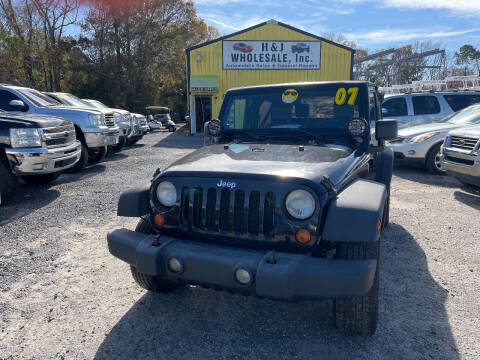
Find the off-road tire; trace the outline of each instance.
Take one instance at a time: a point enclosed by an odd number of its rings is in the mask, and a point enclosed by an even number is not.
[[[17,184],[17,179],[11,172],[4,163],[0,162],[0,206],[5,205],[11,197]]]
[[[386,204],[385,204],[383,216],[382,221],[382,230],[388,226],[389,222],[389,218],[390,202],[390,193],[387,194]]]
[[[444,170],[440,170],[438,166],[440,160],[439,157],[441,146],[443,144],[437,144],[429,151],[426,160],[425,166],[427,171],[432,174],[437,175],[446,175],[446,171]]]
[[[122,150],[124,146],[128,145],[127,144],[127,141],[125,137],[121,137],[118,144],[114,146],[111,147],[112,152],[118,152]]]
[[[93,164],[101,162],[105,157],[107,154],[108,150],[107,146],[105,146],[94,149],[88,151],[88,162]]]
[[[131,272],[134,279],[136,283],[145,289],[149,291],[160,293],[168,293],[186,285],[176,282],[163,279],[159,277],[146,274],[137,271],[136,267],[131,266]],[[144,217],[140,219],[140,220],[136,227],[135,231],[146,234],[156,234],[152,227],[149,221]]]
[[[75,173],[80,172],[85,168],[88,162],[89,158],[88,154],[88,150],[85,144],[81,143],[81,155],[79,161],[73,166],[63,171],[64,173],[71,174]]]
[[[359,260],[362,259],[377,259],[377,267],[373,284],[369,292],[364,296],[355,297],[343,299],[335,299],[333,306],[335,320],[337,329],[342,333],[366,336],[370,336],[374,334],[376,330],[378,321],[378,303],[379,281],[379,259],[380,241],[369,243],[339,243],[337,249],[337,257],[343,259]]]
[[[52,182],[58,178],[61,174],[61,172],[56,172],[58,173],[42,174],[26,176],[22,176],[21,179],[29,184],[36,185],[41,185],[48,184]]]

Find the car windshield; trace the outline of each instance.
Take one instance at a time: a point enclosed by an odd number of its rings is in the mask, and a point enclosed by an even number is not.
[[[65,93],[57,93],[59,94],[55,94],[65,105],[79,107],[92,107],[92,105],[71,94]]]
[[[444,123],[447,122],[453,124],[457,124],[459,125],[464,124],[468,125],[480,123],[480,106],[475,106],[473,107],[469,107],[465,109],[461,110],[446,117],[439,121]]]
[[[318,135],[348,136],[347,123],[354,118],[368,118],[368,106],[362,104],[367,103],[366,94],[357,87],[346,84],[326,84],[318,86],[304,86],[280,88],[254,89],[229,95],[226,101],[226,105],[220,115],[224,131],[233,133],[245,131],[261,133],[270,132],[273,128],[276,133],[298,135],[301,131],[290,131],[294,129],[308,130]]]
[[[101,102],[96,100],[84,100],[82,101],[87,102],[92,105],[96,108],[101,109],[106,109],[110,108]]]
[[[54,106],[58,106],[62,104],[53,99],[46,95],[45,95],[38,91],[33,89],[19,89],[18,91],[36,106],[43,107]]]

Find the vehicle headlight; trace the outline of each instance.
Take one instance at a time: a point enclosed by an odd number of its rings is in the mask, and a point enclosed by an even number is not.
[[[119,113],[114,113],[113,116],[114,122],[117,124],[124,121],[123,116]]]
[[[13,148],[21,148],[40,147],[42,146],[40,133],[37,128],[10,128],[10,134],[11,144]]]
[[[287,197],[285,203],[286,208],[289,214],[296,219],[305,220],[311,217],[315,210],[315,200],[313,196],[307,191],[299,189],[291,192]]]
[[[102,126],[103,124],[103,116],[100,114],[89,114],[88,117],[89,120],[91,125],[94,126]]]
[[[439,132],[431,132],[423,134],[414,137],[408,140],[409,143],[419,143],[427,140],[441,133]]]
[[[174,184],[169,181],[163,181],[157,186],[156,193],[157,197],[159,201],[163,206],[170,207],[174,205],[176,201],[177,197],[177,192],[175,187]]]

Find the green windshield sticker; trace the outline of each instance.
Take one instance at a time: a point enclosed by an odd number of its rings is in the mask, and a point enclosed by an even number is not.
[[[230,145],[229,148],[231,151],[237,154],[245,151],[249,149],[249,146],[240,144],[232,144],[234,145]]]
[[[298,92],[294,89],[288,89],[284,91],[282,95],[282,101],[287,104],[293,104],[298,98]]]

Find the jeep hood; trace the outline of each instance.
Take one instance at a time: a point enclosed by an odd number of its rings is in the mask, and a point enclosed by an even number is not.
[[[398,135],[401,137],[411,137],[421,135],[429,132],[433,132],[438,131],[438,132],[445,131],[460,127],[465,125],[452,124],[447,122],[441,123],[436,122],[432,123],[416,126],[406,128],[399,130]]]
[[[316,146],[304,146],[280,144],[241,144],[221,145],[217,144],[204,147],[190,154],[174,163],[163,172],[166,175],[174,175],[178,173],[193,173],[189,176],[195,177],[195,173],[201,172],[203,176],[222,177],[226,180],[239,174],[247,174],[257,177],[263,175],[268,175],[282,177],[289,177],[306,179],[318,183],[322,181],[324,176],[328,176],[335,185],[339,183],[352,166],[355,154],[349,149],[340,145]]]

